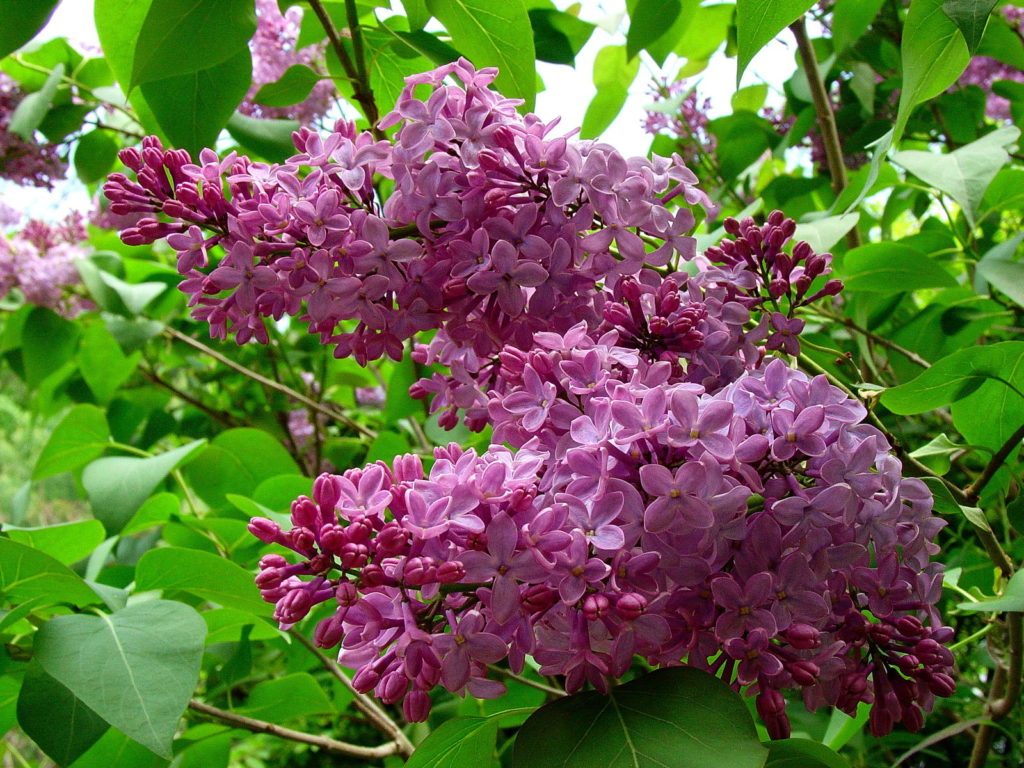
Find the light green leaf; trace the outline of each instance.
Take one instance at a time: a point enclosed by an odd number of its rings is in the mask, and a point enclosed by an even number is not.
[[[76,562],[84,558],[104,540],[105,534],[102,524],[96,520],[83,520],[47,526],[21,528],[4,524],[3,530],[12,540],[24,544],[48,555],[66,565]]]
[[[37,633],[34,645],[34,655],[44,670],[99,716],[131,738],[161,756],[171,757],[171,743],[182,715],[198,681],[206,625],[193,609],[181,603],[153,600],[134,604],[111,615],[90,616],[84,615],[59,616],[46,623]]]
[[[381,431],[370,445],[365,460],[367,464],[379,460],[384,460],[390,462],[395,456],[407,453],[412,449],[408,441],[402,434],[391,431]]]
[[[43,86],[39,91],[28,94],[18,104],[10,118],[6,130],[21,137],[26,141],[32,142],[35,131],[40,125],[48,112],[65,71],[64,65],[60,62],[52,70]]]
[[[768,753],[758,740],[754,724],[743,700],[722,681],[708,673],[692,668],[665,668],[613,688],[608,695],[590,691],[559,699],[536,711],[517,734],[512,768],[589,768],[624,765],[634,768],[663,768],[667,765],[701,768],[762,768]]]
[[[109,439],[109,430],[103,411],[93,405],[84,404],[73,407],[53,430],[34,467],[32,477],[36,480],[83,466],[103,453]]]
[[[270,605],[262,601],[252,575],[233,562],[204,551],[174,547],[159,547],[144,554],[136,566],[136,591],[160,590],[179,590],[188,592],[218,605],[247,612],[256,616],[269,616],[272,610]]]
[[[1000,596],[994,598],[972,602],[966,602],[958,604],[958,609],[963,611],[980,612],[1024,612],[1024,570],[1018,570],[1011,578]]]
[[[178,512],[181,506],[181,501],[175,494],[168,492],[162,492],[148,498],[144,503],[125,525],[121,532],[121,536],[127,536],[150,528],[165,523],[170,517]]]
[[[760,83],[741,88],[734,93],[731,98],[731,105],[734,112],[743,110],[757,113],[763,106],[768,93],[768,84]]]
[[[1005,294],[1019,306],[1024,307],[1024,263],[1011,260],[1024,238],[1024,233],[1019,233],[1014,237],[995,246],[979,260],[976,266],[977,273],[993,287]]]
[[[624,46],[606,46],[599,51],[595,58],[593,70],[593,79],[597,92],[586,111],[582,123],[580,138],[595,138],[610,126],[626,102],[629,88],[636,76],[639,66],[639,59],[627,59],[626,50]]]
[[[445,27],[451,36],[453,45],[478,68],[496,66],[501,70],[495,83],[496,88],[508,97],[523,98],[526,111],[533,110],[536,88],[535,55],[531,24],[523,0],[502,0],[499,4],[489,0],[427,0],[427,8]]]
[[[844,237],[859,222],[860,213],[850,213],[820,218],[806,222],[802,222],[797,225],[795,236],[796,240],[804,240],[808,242],[816,253],[822,253],[828,251]]]
[[[893,155],[893,161],[948,195],[960,205],[971,227],[975,227],[976,215],[986,190],[998,172],[1010,160],[1006,147],[1016,142],[1020,135],[1020,130],[1015,127],[1009,126],[997,130],[948,154],[914,150],[898,152]]]
[[[76,325],[44,307],[34,307],[28,316],[22,330],[21,348],[26,380],[30,387],[36,387],[46,378],[57,371],[71,360],[80,331]]]
[[[918,459],[939,475],[947,474],[951,466],[951,456],[964,450],[965,446],[955,443],[945,433],[941,433],[924,445],[911,452],[911,456]]]
[[[60,0],[0,0],[0,16],[4,21],[0,26],[0,60],[31,40],[48,22]]]
[[[628,59],[632,59],[641,51],[657,41],[669,31],[682,10],[680,0],[637,0],[631,10],[626,47]]]
[[[736,5],[737,39],[737,86],[746,68],[755,55],[769,42],[800,17],[813,5],[813,0],[737,0]]]
[[[849,290],[868,291],[888,295],[927,288],[955,287],[956,280],[935,261],[919,250],[898,242],[873,243],[851,250],[844,258],[841,277]]]
[[[869,719],[871,706],[861,701],[857,707],[856,717],[851,717],[838,709],[833,709],[827,726],[825,735],[822,741],[825,746],[833,750],[840,750],[856,735],[863,730]]]
[[[199,440],[155,456],[144,458],[117,456],[97,459],[86,467],[82,476],[82,481],[95,515],[110,533],[119,532],[163,480],[176,468],[195,458],[205,444],[205,440]]]
[[[280,631],[271,623],[256,619],[251,612],[230,608],[218,608],[205,611],[201,614],[208,627],[207,644],[223,642],[238,642],[241,636],[242,627],[250,627],[249,640],[265,640],[277,638]]]
[[[258,153],[268,160],[275,162],[280,162],[295,154],[296,150],[292,138],[292,133],[300,128],[299,121],[278,119],[271,120],[257,119],[235,112],[228,121],[226,128],[229,134],[245,148]]]
[[[238,711],[248,716],[274,723],[282,723],[296,718],[312,715],[334,713],[334,708],[320,684],[310,674],[301,672],[261,682],[252,689],[248,698],[243,706],[239,707]]]
[[[944,0],[912,0],[903,31],[901,53],[903,76],[903,85],[891,144],[896,143],[902,135],[911,113],[916,106],[946,90],[960,75],[971,58],[962,34],[941,8]]]
[[[94,129],[83,136],[76,145],[74,156],[74,163],[76,172],[81,180],[87,184],[93,183],[105,177],[110,171],[117,157],[119,146],[108,130]]]
[[[141,84],[194,73],[215,66],[244,51],[248,54],[248,42],[256,29],[255,6],[248,0],[158,0],[150,5],[143,21],[134,45],[131,77],[126,81],[128,91]]]
[[[50,605],[61,603],[69,603],[80,606],[98,603],[99,599],[95,592],[88,587],[82,579],[65,565],[49,555],[13,540],[0,538],[0,589],[11,601],[22,602],[43,598]]]
[[[490,756],[494,752],[498,725],[497,719],[492,717],[455,717],[445,722],[435,729],[430,734],[417,748],[406,764],[406,768],[478,768],[484,755]]]
[[[104,403],[109,401],[117,390],[132,374],[141,358],[141,352],[135,352],[130,356],[126,356],[110,332],[101,324],[94,324],[85,330],[78,351],[79,367],[83,377],[98,402]]]

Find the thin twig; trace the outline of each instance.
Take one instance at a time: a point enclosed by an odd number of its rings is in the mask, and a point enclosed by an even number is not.
[[[502,668],[492,664],[488,664],[488,669],[504,676],[519,683],[557,697],[564,697],[568,695],[566,691],[524,677],[516,674],[510,670]]]
[[[376,728],[394,740],[395,751],[405,757],[410,756],[415,749],[412,744],[396,722],[371,698],[356,690],[351,681],[334,661],[329,658],[300,632],[293,628],[288,632],[319,659],[325,669],[353,694],[355,706],[365,715]]]
[[[243,729],[256,733],[264,733],[288,740],[319,747],[329,752],[367,760],[379,760],[397,753],[398,748],[395,742],[388,742],[376,747],[366,747],[336,740],[331,738],[298,731],[272,723],[255,719],[217,708],[196,700],[191,699],[188,706],[191,710]]]
[[[1014,449],[1019,447],[1021,442],[1024,438],[1024,424],[1022,424],[1010,437],[991,458],[981,474],[965,491],[967,503],[973,505],[980,497],[981,492],[996,473],[1002,466]]]
[[[384,131],[378,127],[379,113],[370,88],[365,75],[365,63],[361,63],[362,76],[350,57],[332,20],[321,0],[309,0],[309,4],[320,22],[339,61],[348,78],[353,84],[353,96],[362,108],[366,116],[373,134],[378,140],[386,138]],[[358,22],[352,31],[354,44],[358,28]]]
[[[143,368],[142,374],[153,383],[166,389],[178,398],[202,411],[214,419],[229,427],[238,426],[239,422],[228,414],[213,408],[205,404],[184,392],[161,377],[152,370]]]
[[[282,383],[273,380],[228,358],[210,347],[168,326],[164,332],[171,337],[187,344],[262,385],[279,392],[287,397],[347,426],[371,439],[375,439],[377,435],[375,431],[363,425],[337,410],[328,407],[302,394]]]
[[[847,177],[833,109],[820,72],[813,46],[808,36],[803,15],[789,27],[796,39],[798,50],[812,97],[820,131],[822,135],[832,188],[837,198],[847,186]],[[850,248],[858,247],[861,243],[858,227],[854,225],[847,235],[847,242]]]
[[[820,312],[825,316],[841,323],[851,330],[859,333],[879,345],[896,352],[902,355],[915,365],[926,369],[931,367],[930,363],[918,354],[885,337],[871,331],[856,324],[852,319],[840,317],[826,312]]]

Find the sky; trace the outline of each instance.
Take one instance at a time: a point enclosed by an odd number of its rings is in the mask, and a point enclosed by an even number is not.
[[[561,126],[567,130],[578,127],[596,90],[591,79],[595,56],[604,46],[624,44],[624,32],[607,32],[608,22],[624,12],[625,0],[582,0],[580,15],[584,20],[599,24],[585,47],[577,55],[575,68],[538,61],[538,71],[547,88],[538,95],[535,111],[544,119],[562,115]],[[652,139],[641,128],[644,106],[652,101],[647,89],[654,78],[674,77],[681,62],[672,55],[661,69],[645,54],[641,54],[640,73],[632,85],[627,102],[614,122],[600,137],[627,154],[645,154]],[[64,0],[38,39],[42,41],[63,36],[77,46],[99,47],[93,19],[93,0]],[[84,186],[74,181],[60,185],[54,192],[21,187],[17,191],[19,208],[34,216],[52,217],[72,208],[88,209],[89,203]],[[777,92],[795,69],[794,48],[786,39],[773,42],[758,54],[744,75],[742,86],[764,82]],[[689,81],[699,83],[700,93],[712,100],[711,117],[728,113],[731,96],[735,90],[736,60],[727,58],[719,51],[704,72]],[[11,196],[9,185],[0,185],[0,196]],[[563,9],[572,4],[572,0],[554,0]]]

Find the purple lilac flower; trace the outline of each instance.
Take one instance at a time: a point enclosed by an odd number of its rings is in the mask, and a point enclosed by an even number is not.
[[[69,316],[89,307],[88,303],[69,290],[81,282],[75,261],[86,256],[88,252],[81,243],[87,238],[81,214],[72,213],[63,222],[51,224],[38,220],[30,220],[20,230],[12,232],[6,237],[0,232],[0,298],[15,290],[26,303],[49,308]]]
[[[10,121],[16,108],[25,95],[11,77],[0,71],[0,177],[10,180],[17,184],[52,189],[55,181],[63,177],[67,167],[65,162],[59,157],[57,145],[50,143],[38,143],[33,140],[27,140],[9,130]]]

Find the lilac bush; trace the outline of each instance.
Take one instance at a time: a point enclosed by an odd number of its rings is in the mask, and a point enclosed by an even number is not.
[[[861,701],[871,703],[872,732],[920,728],[935,698],[953,692],[951,633],[934,610],[943,582],[934,539],[941,526],[925,483],[905,476],[883,433],[865,422],[866,410],[822,376],[808,377],[787,362],[800,353],[801,309],[839,293],[829,256],[795,240],[795,223],[776,210],[762,223],[726,218],[724,240],[699,254],[691,231],[712,204],[680,157],[626,158],[605,144],[574,140],[489,88],[497,72],[461,61],[412,78],[382,127],[399,126],[393,140],[379,140],[342,122],[327,138],[305,129],[294,134],[298,154],[279,166],[204,150],[197,163],[182,150],[165,151],[153,137],[121,155],[138,180],[115,174],[105,187],[112,213],[145,215],[121,235],[130,245],[165,239],[177,253],[182,290],[215,336],[267,342],[265,319],[299,315],[338,357],[398,359],[421,330],[435,333],[411,352],[415,361],[448,369],[414,385],[446,426],[494,427],[489,448],[438,447],[429,467],[415,454],[317,478],[312,493],[293,502],[290,530],[262,517],[251,520],[252,534],[298,555],[267,554],[255,581],[286,630],[326,603],[314,640],[354,671],[355,688],[401,706],[409,721],[426,719],[433,687],[490,699],[505,690],[489,668],[500,661],[517,674],[532,656],[543,674],[564,676],[569,693],[588,684],[602,691],[629,673],[637,655],[653,666],[691,665],[709,670],[751,695],[773,738],[789,734],[783,691],[796,690],[810,709],[831,703],[852,715]],[[381,200],[381,178],[394,190]]]

